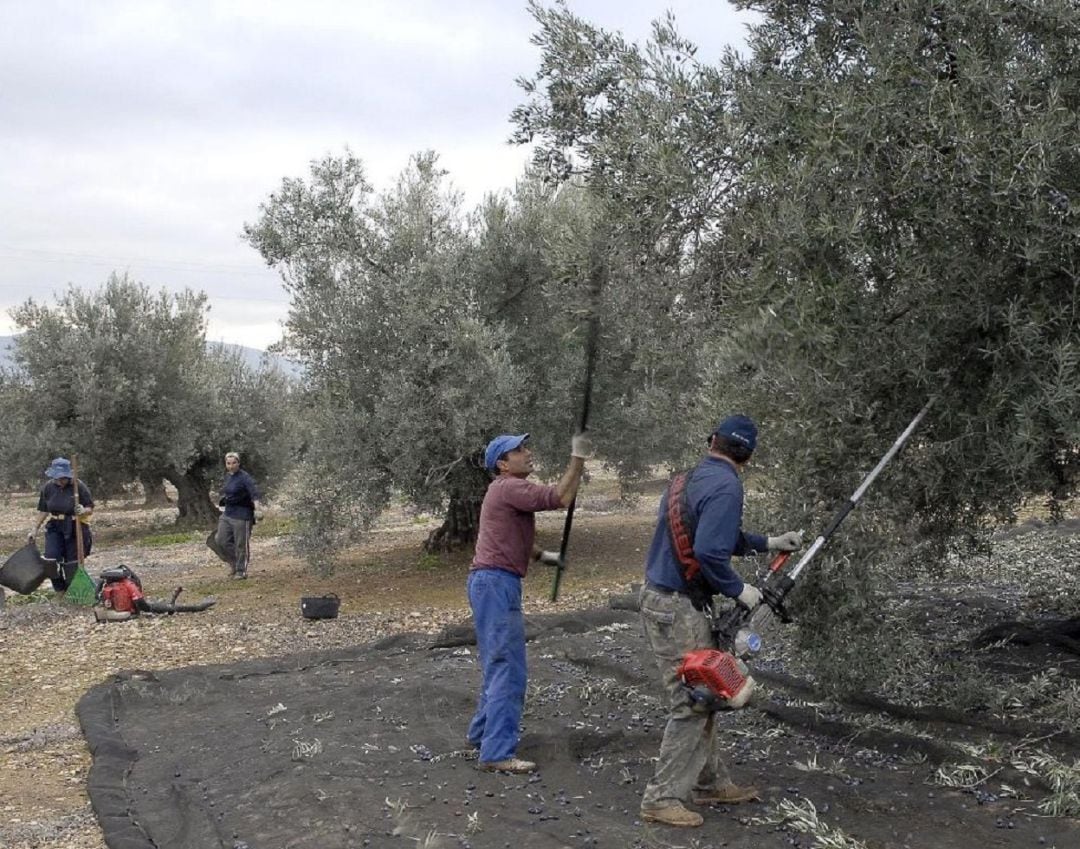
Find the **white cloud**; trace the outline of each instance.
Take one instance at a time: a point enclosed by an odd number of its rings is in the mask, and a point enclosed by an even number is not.
[[[112,270],[125,271],[154,287],[203,289],[212,297],[211,334],[261,347],[278,338],[288,303],[278,281],[241,237],[242,228],[283,177],[306,175],[310,161],[349,148],[363,159],[374,185],[385,188],[416,151],[433,148],[470,205],[485,193],[511,186],[526,162],[527,151],[507,145],[510,110],[522,99],[514,78],[534,72],[538,54],[528,40],[535,27],[522,0],[105,0],[91,2],[0,0],[0,80],[0,311],[32,297],[45,299],[69,285],[99,286]],[[706,61],[741,34],[739,18],[716,0],[570,0],[570,8],[595,23],[640,41],[665,8],[674,9],[682,31],[700,44]]]

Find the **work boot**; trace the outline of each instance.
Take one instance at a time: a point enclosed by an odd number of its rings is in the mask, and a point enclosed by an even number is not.
[[[235,580],[243,580],[247,579],[247,573],[238,571],[232,573],[231,577]]]
[[[695,805],[727,804],[731,805],[754,801],[760,801],[760,791],[754,786],[741,786],[730,782],[713,788],[695,788],[692,792],[692,800]]]
[[[477,768],[483,771],[490,772],[506,772],[514,774],[523,774],[532,772],[536,770],[536,763],[514,757],[511,757],[500,761],[478,762]]]
[[[704,821],[703,817],[696,812],[689,810],[680,802],[675,801],[661,807],[651,808],[642,808],[639,813],[643,821],[652,822],[675,827],[700,827]]]

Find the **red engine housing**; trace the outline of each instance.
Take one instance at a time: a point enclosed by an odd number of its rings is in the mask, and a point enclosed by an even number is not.
[[[136,613],[136,602],[144,598],[142,591],[134,581],[128,578],[106,583],[102,590],[102,596],[105,607],[121,613],[127,612]]]
[[[746,674],[746,667],[732,654],[715,650],[702,649],[689,652],[678,667],[677,674],[691,690],[702,685],[712,694],[728,703],[729,707],[741,707],[748,700],[750,691],[753,687],[753,679]]]

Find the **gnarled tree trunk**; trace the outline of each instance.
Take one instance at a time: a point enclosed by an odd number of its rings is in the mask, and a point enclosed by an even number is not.
[[[165,507],[171,505],[164,488],[164,478],[159,474],[148,473],[140,476],[140,481],[144,494],[144,507],[149,508]]]
[[[455,481],[450,496],[446,514],[443,523],[430,534],[424,544],[424,550],[429,553],[447,552],[469,547],[476,542],[481,506],[490,479],[487,473],[475,463],[463,464],[454,473]]]
[[[181,474],[172,469],[165,477],[177,490],[177,504],[179,513],[175,524],[187,527],[211,527],[216,526],[220,513],[209,495],[210,484],[204,474],[197,470],[189,470]]]

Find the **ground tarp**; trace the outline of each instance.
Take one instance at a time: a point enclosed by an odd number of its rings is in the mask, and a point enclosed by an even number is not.
[[[77,711],[93,755],[88,791],[110,849],[262,849],[372,847],[443,849],[684,846],[783,849],[814,846],[814,837],[775,822],[779,804],[817,803],[821,818],[875,849],[1080,845],[1073,822],[1020,817],[1011,801],[977,806],[975,796],[928,786],[925,758],[907,758],[894,741],[884,753],[854,741],[841,744],[781,726],[756,709],[722,716],[722,738],[736,779],[761,786],[763,803],[707,810],[705,827],[688,832],[638,822],[640,794],[651,773],[664,722],[652,668],[633,612],[599,610],[530,619],[530,683],[520,755],[541,764],[531,777],[479,773],[463,735],[474,705],[478,668],[468,625],[434,638],[409,635],[351,649],[220,666],[124,673],[86,693]]]

